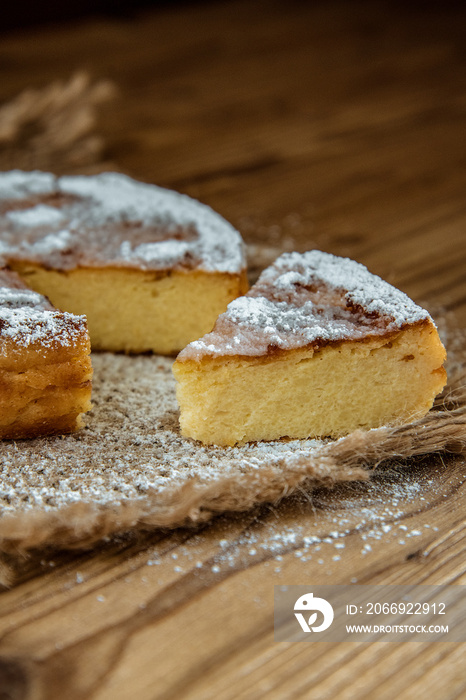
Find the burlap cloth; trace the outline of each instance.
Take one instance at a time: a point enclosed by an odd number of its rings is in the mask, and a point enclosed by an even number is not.
[[[338,441],[299,441],[267,443],[232,449],[208,448],[180,437],[171,361],[156,357],[127,357],[109,354],[95,355],[94,408],[87,418],[87,427],[72,436],[0,443],[0,552],[23,552],[29,549],[86,547],[104,537],[140,528],[168,528],[207,520],[218,512],[247,510],[257,504],[276,501],[298,490],[309,490],[318,485],[368,479],[374,468],[422,454],[449,450],[462,453],[466,448],[466,388],[462,361],[464,338],[456,338],[450,346],[449,384],[427,417],[410,425],[354,433]],[[28,90],[0,108],[0,164],[3,170],[13,167],[49,169],[68,172],[109,169],[108,165],[99,162],[105,141],[95,133],[96,106],[115,95],[115,87],[105,82],[93,84],[87,74],[77,74],[67,83],[54,83],[41,90]],[[252,257],[259,271],[284,251],[259,246]]]
[[[466,451],[466,388],[461,362],[451,367],[449,384],[426,417],[414,423],[397,427],[355,432],[337,441],[311,440],[265,443],[237,448],[206,447],[180,436],[174,382],[171,372],[171,360],[155,356],[129,357],[104,353],[93,357],[95,375],[92,412],[88,415],[86,428],[70,436],[5,442],[0,445],[0,551],[13,553],[45,547],[62,548],[87,547],[104,537],[140,528],[169,528],[204,521],[221,512],[246,510],[257,504],[276,501],[296,491],[344,481],[367,480],[376,467],[422,454],[443,451]]]

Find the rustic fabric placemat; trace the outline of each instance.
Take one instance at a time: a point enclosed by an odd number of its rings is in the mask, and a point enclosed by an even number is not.
[[[338,441],[313,440],[265,443],[232,449],[208,448],[180,437],[170,359],[155,357],[129,357],[101,353],[93,358],[95,372],[93,396],[94,410],[88,415],[86,428],[70,436],[0,443],[0,552],[16,552],[45,547],[57,548],[86,547],[104,537],[138,528],[172,527],[203,521],[220,512],[247,509],[259,503],[275,501],[299,489],[310,489],[317,485],[368,479],[373,468],[389,460],[444,450],[464,451],[466,443],[466,388],[458,361],[447,388],[427,417],[411,425],[354,433]],[[97,106],[116,95],[115,87],[104,80],[93,84],[88,75],[79,72],[66,83],[52,83],[41,90],[27,90],[0,109],[0,163],[3,169],[15,167],[76,171],[106,169],[100,159],[104,140],[95,132]],[[254,277],[284,250],[262,245],[250,246],[252,262],[249,268]]]
[[[0,552],[15,552],[44,547],[63,548],[86,547],[104,537],[138,528],[168,528],[204,521],[221,512],[245,510],[259,503],[273,502],[299,489],[309,489],[317,485],[368,479],[372,469],[385,460],[444,450],[464,451],[466,443],[466,389],[458,371],[430,413],[423,420],[396,428],[381,428],[366,432],[358,431],[337,441],[299,440],[252,444],[238,448],[207,447],[180,436],[171,359],[154,356],[132,357],[103,353],[93,356],[94,373],[93,411],[88,415],[86,427],[73,435],[1,443],[0,448]]]

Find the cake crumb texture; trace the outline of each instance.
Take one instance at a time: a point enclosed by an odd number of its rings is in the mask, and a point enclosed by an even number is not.
[[[174,366],[181,412],[180,422],[183,435],[208,444],[231,445],[278,438],[339,437],[359,428],[368,429],[384,425],[398,425],[424,416],[447,380],[443,366],[445,351],[429,314],[401,292],[371,273],[359,263],[317,251],[285,254],[264,272],[249,293],[231,303],[210,334],[192,343],[180,353]]]
[[[90,342],[85,318],[55,310],[44,297],[26,288],[20,279],[10,270],[0,270],[0,439],[16,439],[41,435],[70,432],[82,425],[82,414],[90,409],[91,384],[92,372],[90,356]]]
[[[169,358],[144,355],[129,357],[123,354],[97,353],[92,356],[95,369],[93,408],[83,429],[68,435],[0,442],[0,550],[13,552],[40,547],[86,547],[105,536],[138,528],[171,527],[207,520],[215,513],[249,509],[257,503],[273,502],[295,491],[340,481],[367,480],[368,469],[380,461],[442,450],[454,441],[464,441],[464,391],[459,404],[447,404],[446,410],[431,411],[421,422],[396,428],[358,431],[337,441],[312,439],[259,442],[233,447],[208,446],[180,435],[172,362]]]
[[[136,181],[122,174],[108,173],[92,176],[56,177],[48,173],[12,171],[0,174],[0,258],[34,290],[47,297],[56,309],[86,316],[93,349],[134,353],[152,351],[159,354],[175,354],[188,344],[211,330],[216,319],[233,299],[247,291],[245,255],[241,236],[231,225],[209,207],[185,195]]]

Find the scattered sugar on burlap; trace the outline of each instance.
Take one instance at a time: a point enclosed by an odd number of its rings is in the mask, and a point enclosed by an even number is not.
[[[102,354],[93,357],[95,374],[92,413],[88,415],[86,428],[70,436],[0,443],[0,551],[16,553],[30,549],[87,547],[107,536],[142,528],[172,527],[205,521],[220,512],[246,510],[257,504],[276,501],[298,490],[310,490],[317,486],[369,479],[373,468],[421,454],[446,450],[461,452],[466,449],[466,387],[462,373],[463,359],[451,361],[450,383],[432,411],[423,420],[405,426],[354,433],[338,441],[327,442],[314,440],[265,443],[230,449],[203,446],[180,436],[170,359]],[[17,168],[75,172],[99,171],[109,166],[101,161],[105,142],[96,132],[98,106],[115,95],[115,87],[107,81],[92,82],[87,74],[79,73],[66,82],[57,82],[38,90],[27,90],[0,108],[0,170]],[[257,268],[251,267],[253,277],[283,250],[268,246],[264,260],[259,257],[260,245],[250,251]]]
[[[359,431],[337,441],[300,440],[253,444],[238,448],[207,447],[180,436],[171,359],[154,356],[131,357],[104,353],[93,356],[95,376],[92,412],[88,415],[86,428],[70,436],[8,442],[0,445],[1,474],[0,489],[0,551],[15,552],[44,547],[86,547],[104,537],[140,528],[169,528],[204,521],[221,512],[246,510],[257,504],[276,501],[296,491],[345,481],[366,480],[374,468],[391,460],[444,450],[461,451],[466,450],[466,387],[459,369],[431,412],[423,419],[413,424],[364,432]]]

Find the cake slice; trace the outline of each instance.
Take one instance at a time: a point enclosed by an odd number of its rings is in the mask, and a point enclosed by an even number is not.
[[[93,176],[70,176],[58,178],[49,173],[12,171],[0,174],[0,253],[10,268],[16,271],[29,287],[48,297],[54,306],[64,311],[86,315],[93,350],[123,351],[133,353],[151,351],[162,354],[175,354],[191,341],[200,337],[211,330],[218,315],[225,311],[229,302],[247,290],[246,266],[241,236],[229,223],[207,206],[185,195],[136,181],[122,174],[106,173]]]
[[[182,434],[207,444],[232,445],[261,440],[274,440],[280,438],[339,437],[359,428],[368,429],[384,425],[395,425],[423,417],[446,382],[444,366],[445,351],[431,317],[403,293],[373,274],[357,262],[317,251],[303,253],[284,254],[264,272],[248,293],[229,304],[227,311],[219,317],[212,332],[186,346],[174,364]]]
[[[91,378],[90,343],[85,318],[54,310],[46,298],[27,288],[14,272],[0,268],[0,439],[15,439],[70,432],[80,427],[82,421],[81,414],[91,409]]]

